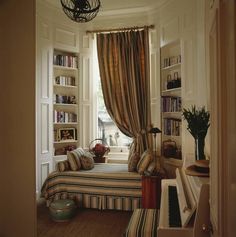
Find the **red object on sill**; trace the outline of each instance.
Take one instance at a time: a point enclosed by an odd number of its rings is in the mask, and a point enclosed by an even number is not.
[[[161,190],[161,179],[164,178],[160,175],[156,175],[158,176],[142,176],[142,208],[151,208],[158,209],[160,208]]]

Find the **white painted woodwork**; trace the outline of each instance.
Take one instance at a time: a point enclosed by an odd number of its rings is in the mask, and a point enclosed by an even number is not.
[[[73,29],[60,25],[55,25],[54,30],[54,48],[66,50],[74,52],[79,52],[79,33]]]
[[[89,147],[89,142],[91,141],[92,127],[93,122],[92,117],[92,110],[93,108],[91,104],[92,99],[91,96],[91,89],[90,85],[92,84],[91,79],[92,81],[91,72],[91,59],[88,55],[81,54],[82,76],[83,80],[81,82],[81,111],[81,117],[80,115],[81,124],[80,128],[81,132],[81,146],[85,148]]]
[[[179,28],[180,26],[179,21],[179,17],[175,17],[173,18],[161,26],[161,44],[162,46],[166,44],[170,43],[175,40],[178,39],[180,29]]]
[[[41,163],[41,179],[40,186],[42,187],[43,184],[46,179],[47,178],[50,171],[50,165],[52,165],[48,162],[44,162],[46,163]]]
[[[52,83],[52,39],[50,31],[50,26],[43,18],[37,17],[37,34],[38,38],[37,45],[37,56],[36,63],[37,61],[36,90],[36,161],[36,171],[37,175],[36,180],[36,193],[40,194],[42,182],[52,169],[52,155],[53,151],[52,144]],[[47,169],[42,169],[42,164],[47,163]]]
[[[88,104],[83,104],[81,110],[82,117],[81,115],[81,117],[82,121],[86,121],[88,122],[84,122],[81,126],[81,135],[82,133],[81,142],[81,146],[84,148],[88,148],[91,140],[91,129],[90,125],[92,122],[92,117],[90,116],[91,112],[91,106]]]
[[[49,124],[50,118],[49,104],[43,104],[42,102],[41,107],[41,119],[40,117],[41,125],[41,154],[45,154],[49,153],[50,141],[50,136],[49,138],[50,130]]]

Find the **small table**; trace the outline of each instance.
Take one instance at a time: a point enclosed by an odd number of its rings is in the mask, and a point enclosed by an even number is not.
[[[142,208],[151,208],[158,209],[160,208],[161,190],[161,181],[164,177],[164,175],[162,174],[158,174],[155,176],[142,176]]]
[[[106,163],[107,159],[107,157],[93,157],[95,163]]]

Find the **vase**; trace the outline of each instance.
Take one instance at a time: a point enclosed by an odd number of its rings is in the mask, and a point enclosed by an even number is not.
[[[195,160],[205,160],[204,148],[205,146],[205,137],[198,137],[196,138],[195,139]]]

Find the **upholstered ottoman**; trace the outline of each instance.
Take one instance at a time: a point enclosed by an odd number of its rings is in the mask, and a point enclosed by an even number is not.
[[[49,207],[49,210],[51,217],[54,221],[61,222],[70,220],[75,214],[76,210],[76,206],[74,201],[69,199],[66,199],[62,200],[57,200],[52,202]]]
[[[156,237],[157,235],[158,221],[158,209],[135,209],[132,215],[127,228],[124,236],[127,237]]]

